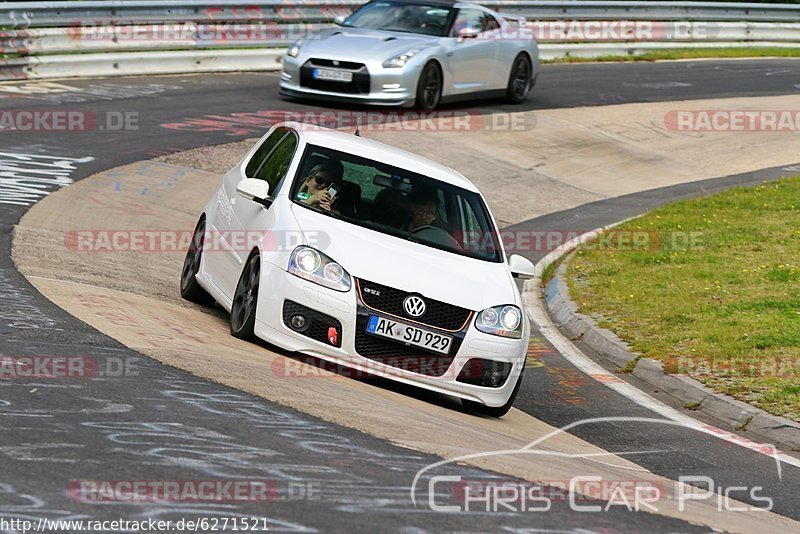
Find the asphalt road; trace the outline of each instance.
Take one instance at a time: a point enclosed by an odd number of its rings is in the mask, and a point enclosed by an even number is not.
[[[272,530],[372,531],[376,528],[408,531],[475,531],[524,528],[647,531],[687,531],[694,528],[683,522],[616,509],[604,514],[575,514],[562,502],[531,520],[530,514],[433,514],[427,506],[412,507],[407,488],[415,472],[436,459],[327,423],[156,363],[129,350],[74,319],[42,298],[15,270],[9,258],[11,230],[27,206],[0,203],[0,354],[7,356],[84,355],[102,362],[129,362],[137,370],[134,376],[55,381],[20,379],[0,381],[0,462],[0,517],[169,518],[234,515],[268,517]],[[61,87],[33,82],[0,86],[0,110],[91,110],[105,128],[82,132],[8,132],[0,134],[4,162],[3,177],[11,177],[22,166],[47,189],[55,174],[75,181],[99,171],[176,150],[254,137],[269,126],[233,120],[235,113],[319,109],[276,97],[276,74],[232,74],[221,75],[61,81]],[[533,109],[701,98],[797,93],[800,63],[787,60],[546,66],[533,96],[522,109]],[[693,432],[657,425],[601,425],[579,427],[571,432],[610,451],[661,450],[630,458],[653,472],[674,478],[681,474],[710,476],[718,486],[760,485],[775,502],[774,512],[800,519],[800,472],[787,467],[779,480],[774,460]],[[517,406],[555,427],[593,416],[654,415],[585,376],[545,346],[540,356],[544,366],[528,369]],[[73,480],[193,480],[205,478],[270,480],[282,493],[271,504],[232,502],[214,506],[179,503],[87,503],[66,495]],[[704,194],[701,185],[694,184],[615,199],[521,223],[525,229],[593,228],[682,196]],[[487,113],[520,109],[493,100],[456,107]],[[723,178],[705,187],[723,187],[768,176]],[[127,113],[135,113],[137,130],[113,131]],[[454,469],[465,478],[490,478],[493,474],[460,466]],[[290,499],[289,493],[304,488],[318,497]]]

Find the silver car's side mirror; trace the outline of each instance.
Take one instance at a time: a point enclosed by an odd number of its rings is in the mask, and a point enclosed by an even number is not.
[[[346,15],[338,15],[333,19],[333,23],[339,26],[342,26],[347,17]]]
[[[248,199],[266,206],[270,205],[272,200],[269,196],[269,184],[267,181],[253,178],[244,178],[236,187],[237,193],[244,198]]]
[[[477,38],[481,32],[477,27],[468,26],[459,30],[457,36],[461,40]]]
[[[521,279],[528,279],[533,278],[535,271],[534,263],[523,257],[517,254],[509,256],[509,267],[513,277]]]

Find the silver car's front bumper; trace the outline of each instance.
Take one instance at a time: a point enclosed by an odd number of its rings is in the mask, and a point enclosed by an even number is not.
[[[280,93],[288,96],[333,101],[353,102],[371,105],[395,106],[410,106],[414,104],[419,67],[391,68],[384,68],[380,62],[365,62],[365,70],[369,78],[368,89],[366,85],[357,93],[353,89],[336,91],[336,82],[329,82],[321,87],[309,86],[307,73],[305,77],[305,83],[301,81],[301,68],[310,59],[301,55],[297,58],[284,56],[280,84]]]

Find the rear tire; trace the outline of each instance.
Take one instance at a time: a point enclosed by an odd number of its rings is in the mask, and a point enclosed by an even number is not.
[[[258,292],[260,281],[260,257],[259,253],[254,253],[248,259],[243,270],[236,288],[230,314],[230,334],[237,338],[250,341],[255,341],[256,337],[254,332],[257,308]]]
[[[201,217],[197,224],[193,235],[191,244],[185,258],[182,270],[180,288],[182,298],[191,302],[202,305],[211,305],[214,301],[213,297],[203,288],[199,284],[196,279],[198,273],[200,268],[205,234],[205,218]]]
[[[435,109],[439,104],[441,99],[443,83],[443,76],[438,66],[435,62],[431,61],[424,66],[419,78],[415,102],[415,108],[427,111]]]
[[[474,414],[497,418],[503,417],[512,407],[514,403],[522,382],[525,368],[525,363],[523,363],[517,382],[508,400],[504,405],[497,407],[493,407],[487,406],[478,402],[472,401],[465,399],[461,399],[462,405],[465,409]]]
[[[525,101],[533,85],[531,63],[526,54],[519,54],[515,59],[510,72],[507,90],[507,97],[508,101],[514,104],[519,104]]]

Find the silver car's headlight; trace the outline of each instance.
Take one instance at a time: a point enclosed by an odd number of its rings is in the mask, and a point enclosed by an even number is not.
[[[408,61],[416,55],[421,49],[414,49],[393,57],[383,62],[383,67],[388,68],[400,68],[406,65]]]
[[[302,38],[292,43],[289,47],[286,54],[290,57],[297,57],[300,51],[303,42]]]
[[[352,285],[351,277],[342,266],[324,254],[311,247],[301,245],[294,249],[290,258],[288,271],[292,274],[328,288],[344,292],[349,291]]]
[[[476,328],[484,333],[517,339],[522,339],[524,327],[523,320],[524,316],[520,308],[513,305],[502,305],[488,308],[479,313],[476,318],[475,323]]]

